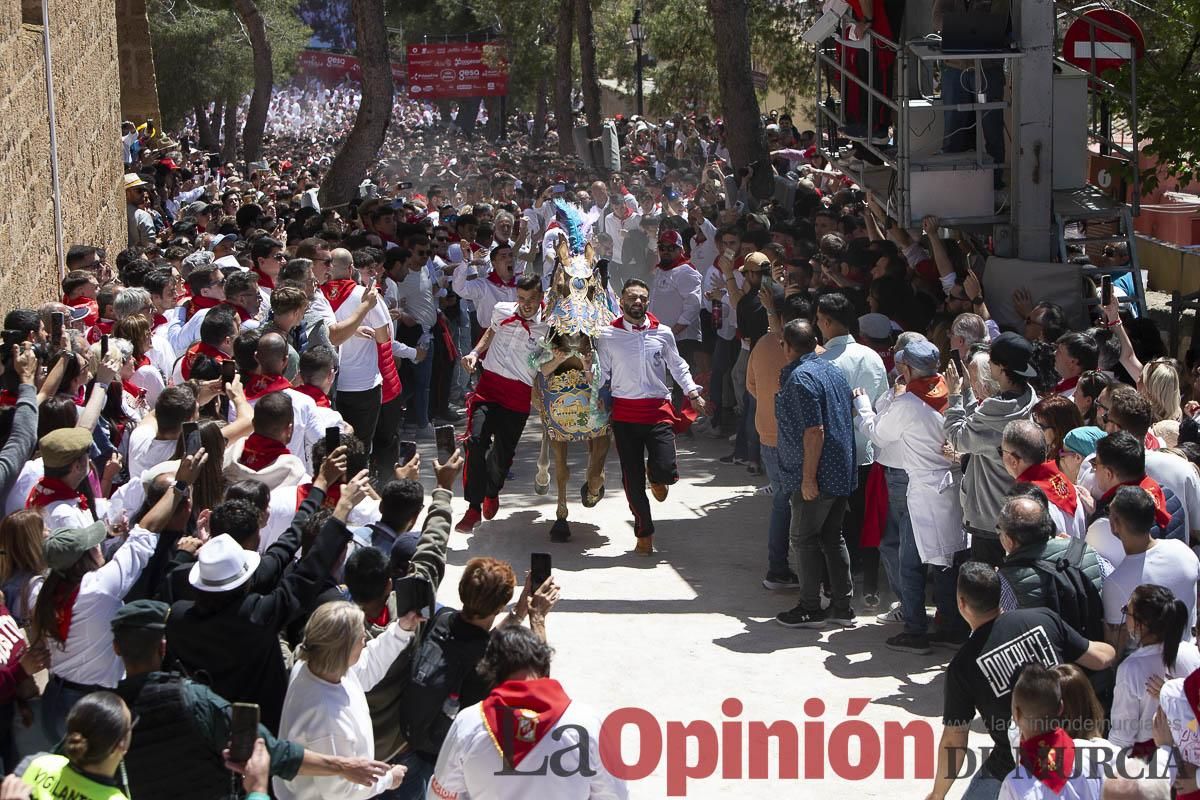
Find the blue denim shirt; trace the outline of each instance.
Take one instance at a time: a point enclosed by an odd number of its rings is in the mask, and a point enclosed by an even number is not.
[[[781,486],[788,491],[794,491],[802,485],[804,450],[803,438],[806,429],[821,426],[824,430],[824,443],[817,471],[818,486],[822,495],[833,497],[848,497],[857,487],[856,451],[852,418],[852,398],[849,383],[840,369],[831,363],[820,359],[814,354],[808,354],[787,365],[781,372],[780,389],[775,399],[778,430],[778,453]]]

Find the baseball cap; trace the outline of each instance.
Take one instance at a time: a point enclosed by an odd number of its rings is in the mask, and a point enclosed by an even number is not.
[[[85,428],[71,427],[57,429],[43,436],[39,442],[39,446],[45,466],[56,469],[69,466],[89,451],[93,440],[91,431]]]
[[[395,574],[401,565],[407,567],[414,555],[421,535],[414,531],[399,534],[393,544],[390,554],[390,563]]]
[[[891,338],[892,332],[892,325],[890,319],[885,315],[872,312],[859,317],[859,329],[861,334],[866,337],[877,340],[886,340]]]
[[[202,213],[205,213],[208,207],[208,202],[198,200],[193,202],[186,207],[184,212],[184,216],[194,217]]]
[[[770,270],[770,260],[766,255],[760,252],[752,252],[746,256],[743,265],[738,270],[744,273],[749,272],[765,272]]]
[[[85,527],[79,528],[59,528],[53,531],[44,543],[44,553],[47,566],[53,570],[65,570],[77,563],[84,554],[104,541],[107,536],[107,527],[103,521],[97,521]]]
[[[219,246],[226,243],[231,244],[238,242],[238,236],[235,234],[225,234],[217,236],[213,239],[210,245],[210,250],[214,251]]]
[[[992,363],[1002,367],[1017,375],[1027,378],[1033,378],[1038,375],[1031,362],[1033,355],[1033,348],[1030,342],[1022,336],[1013,332],[1005,332],[991,342],[990,351],[990,359]]]
[[[683,241],[679,232],[672,229],[662,231],[658,238],[659,245],[666,244],[675,247],[683,248]]]
[[[931,373],[936,372],[940,364],[940,354],[937,347],[926,339],[912,340],[895,354],[895,361],[897,365],[902,364],[923,373]]]
[[[114,633],[120,630],[135,629],[163,631],[170,612],[170,606],[164,602],[146,599],[140,599],[125,604],[116,612],[111,622],[111,628]]]

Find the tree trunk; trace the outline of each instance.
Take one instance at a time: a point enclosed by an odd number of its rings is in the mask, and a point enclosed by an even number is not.
[[[362,72],[362,98],[354,125],[321,183],[319,198],[322,208],[344,205],[352,199],[357,188],[376,159],[384,141],[392,112],[394,92],[385,21],[384,0],[351,0],[357,39],[357,52]]]
[[[547,80],[544,74],[539,76],[536,85],[536,92],[532,131],[530,137],[532,147],[540,147],[545,137],[548,111]]]
[[[224,140],[222,148],[222,161],[227,164],[236,161],[237,157],[237,100],[231,97],[225,100],[224,121]]]
[[[570,155],[575,153],[573,134],[572,85],[572,57],[574,0],[559,0],[559,9],[556,38],[556,72],[554,90],[554,101],[559,154]]]
[[[767,197],[773,192],[774,184],[760,111],[752,80],[747,0],[707,0],[716,42],[716,63],[722,117],[725,123],[726,143],[735,169],[754,166],[750,189],[756,197]]]
[[[234,4],[236,12],[249,33],[253,52],[254,86],[243,131],[243,146],[244,158],[247,163],[258,160],[262,152],[263,137],[273,86],[273,72],[271,47],[266,31],[265,20],[254,0],[235,0]]]
[[[210,119],[210,125],[213,136],[213,145],[211,149],[212,152],[220,152],[223,127],[224,111],[224,103],[222,99],[217,99],[212,102],[213,110]]]
[[[194,107],[194,114],[196,119],[197,133],[198,140],[197,145],[200,150],[210,152],[216,150],[216,140],[214,134],[213,128],[203,106],[197,103]]]
[[[603,159],[603,149],[599,140],[602,132],[601,107],[601,91],[596,66],[595,36],[591,0],[576,0],[575,11],[580,53],[582,89],[588,141],[588,159],[593,167],[599,167]]]

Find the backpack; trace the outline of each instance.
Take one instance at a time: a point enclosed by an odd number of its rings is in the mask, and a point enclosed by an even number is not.
[[[399,722],[401,730],[411,750],[428,754],[437,754],[455,718],[447,712],[447,702],[452,694],[461,696],[461,687],[474,670],[482,653],[479,649],[455,640],[451,632],[451,625],[459,612],[452,608],[442,608],[430,621],[412,656],[410,678],[399,703]],[[452,711],[456,714],[460,704],[454,703]]]
[[[1104,641],[1103,606],[1100,592],[1084,572],[1081,566],[1086,548],[1086,540],[1073,538],[1067,549],[1054,559],[1037,559],[1025,558],[1005,561],[1004,568],[1029,567],[1036,572],[1040,580],[1044,605],[1056,613],[1070,626],[1090,641]]]

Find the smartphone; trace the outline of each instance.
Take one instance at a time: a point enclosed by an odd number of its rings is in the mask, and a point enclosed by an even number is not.
[[[531,553],[530,571],[531,575],[531,583],[534,591],[541,587],[544,582],[549,579],[552,569],[552,559],[550,553],[538,552]]]
[[[950,361],[954,364],[959,375],[965,377],[966,373],[964,367],[961,356],[957,350],[952,349],[950,352]]]
[[[1101,281],[1101,298],[1102,304],[1105,308],[1111,303],[1112,297],[1112,289],[1111,276],[1103,275]]]
[[[561,194],[566,192],[566,185],[563,183],[557,183],[552,186],[552,192],[557,194]]]
[[[736,257],[735,250],[726,248],[723,252],[724,257],[729,261],[734,261]]]
[[[435,593],[432,584],[422,576],[416,575],[409,575],[394,581],[393,586],[396,602],[396,608],[397,614],[402,616],[412,611],[417,611],[426,619],[432,618]]]
[[[100,358],[102,362],[107,359],[109,344],[109,338],[108,334],[102,334],[100,344]]]
[[[399,444],[399,465],[407,465],[415,456],[417,452],[417,443],[413,441],[402,440]]]
[[[52,346],[57,347],[61,340],[65,326],[65,312],[52,312]]]
[[[435,430],[435,437],[439,464],[446,464],[452,456],[456,448],[455,433],[453,425],[440,425]]]
[[[230,755],[230,761],[237,763],[245,763],[251,757],[258,734],[259,716],[259,705],[251,703],[232,703],[231,708],[230,735],[229,747]]]
[[[201,448],[201,440],[198,428],[198,422],[184,422],[182,426],[182,436],[184,443],[184,447],[185,455],[192,456]]]
[[[341,430],[339,426],[326,427],[325,434],[326,456],[331,455],[337,448],[341,446]]]
[[[411,190],[414,184],[409,181],[405,181],[397,184],[397,190]]]
[[[221,379],[224,384],[230,384],[236,376],[237,370],[237,365],[235,361],[231,360],[228,360],[221,363]]]
[[[775,292],[778,285],[772,276],[768,274],[763,274],[761,281],[761,286],[771,292]]]

